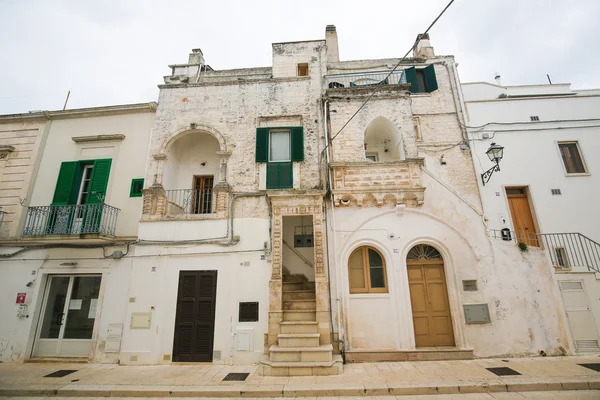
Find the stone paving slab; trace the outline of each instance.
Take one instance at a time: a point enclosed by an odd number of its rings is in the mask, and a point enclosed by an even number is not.
[[[397,396],[457,396],[464,399],[470,394],[491,398],[497,393],[503,393],[510,398],[510,394],[536,392],[600,390],[600,373],[577,364],[600,363],[599,354],[580,357],[556,357],[540,358],[459,360],[346,364],[342,375],[333,376],[281,377],[265,377],[258,375],[256,366],[232,366],[205,364],[193,365],[122,366],[106,364],[38,363],[14,364],[0,364],[0,396],[77,397],[163,398],[168,397],[248,398],[333,397],[372,398],[380,396],[387,399]],[[523,374],[518,376],[498,376],[484,368],[490,367],[509,367]],[[246,372],[250,374],[244,382],[223,382],[223,378],[230,372]],[[71,369],[77,372],[58,378],[47,378],[43,376],[62,369]]]

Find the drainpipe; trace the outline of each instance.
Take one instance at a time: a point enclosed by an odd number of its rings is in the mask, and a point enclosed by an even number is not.
[[[338,314],[338,339],[336,341],[334,334],[334,329],[332,303],[331,278],[330,266],[331,254],[328,237],[330,236],[326,233],[326,243],[328,262],[327,261],[328,280],[329,304],[330,310],[329,310],[331,333],[331,339],[332,343],[340,343],[341,347],[340,351],[342,356],[343,363],[345,364],[345,342],[339,338],[339,334],[341,333],[340,324],[340,315],[339,302],[336,302],[336,306]],[[325,100],[323,104],[324,135],[325,145],[323,152],[324,152],[326,187],[326,196],[329,196],[331,203],[331,214],[334,224],[335,218],[333,208],[334,207],[333,198],[331,191],[331,178],[329,168],[329,153],[328,155],[329,137],[327,119],[327,112],[329,100]],[[327,207],[325,206],[325,225],[327,228],[327,222],[328,218]],[[332,232],[336,232],[333,228]],[[334,246],[335,244],[335,236],[334,238]]]

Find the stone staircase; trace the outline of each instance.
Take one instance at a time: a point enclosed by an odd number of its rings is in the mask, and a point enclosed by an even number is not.
[[[336,375],[341,373],[343,367],[341,355],[333,355],[333,348],[331,344],[321,344],[322,340],[316,319],[316,302],[314,282],[309,282],[304,276],[283,274],[283,319],[280,325],[280,331],[277,345],[272,345],[269,350],[269,359],[261,362],[263,375],[282,376]]]

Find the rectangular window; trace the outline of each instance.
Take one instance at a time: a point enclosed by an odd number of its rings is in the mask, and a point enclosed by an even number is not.
[[[426,92],[428,92],[426,83],[425,78],[424,70],[422,69],[417,69],[416,71],[417,85],[417,93]]]
[[[429,93],[437,90],[438,86],[434,64],[432,64],[424,68],[419,68],[411,67],[404,70],[406,81],[410,86],[411,93]]]
[[[194,183],[192,197],[192,214],[208,214],[212,213],[213,197],[213,184],[214,180],[213,176],[194,176]]]
[[[297,68],[298,76],[308,76],[308,63],[299,63]]]
[[[290,130],[284,131],[270,131],[269,150],[269,161],[274,162],[283,162],[290,161],[291,149]]]
[[[584,165],[579,149],[578,142],[563,142],[558,144],[563,161],[567,174],[572,174],[585,173],[587,172]]]
[[[142,195],[143,188],[144,184],[144,179],[142,178],[135,178],[137,179],[132,179],[132,181],[130,189],[130,197],[141,197]]]
[[[367,160],[371,161],[376,162],[378,161],[378,157],[377,154],[367,154],[366,157]]]
[[[293,162],[299,162],[304,161],[304,131],[302,126],[296,127],[256,128],[256,162],[266,162],[266,188],[269,189],[293,188]]]
[[[239,302],[239,322],[255,322],[259,321],[259,302]]]

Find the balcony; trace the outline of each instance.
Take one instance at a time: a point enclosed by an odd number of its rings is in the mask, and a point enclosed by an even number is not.
[[[421,186],[421,179],[420,168],[423,163],[423,159],[409,159],[398,161],[374,162],[367,161],[363,162],[334,162],[330,164],[333,170],[333,193],[335,206],[350,206],[369,207],[394,206],[403,204],[409,207],[416,207],[423,204],[425,188]]]
[[[407,84],[406,76],[403,70],[398,71],[394,71],[390,76],[388,71],[368,72],[345,74],[325,75],[326,84],[328,89],[355,88],[376,86],[397,85],[403,85]]]
[[[28,208],[26,222],[23,234],[25,236],[68,235],[101,235],[114,237],[115,233],[119,209],[106,204],[89,204],[85,205],[38,206]]]

